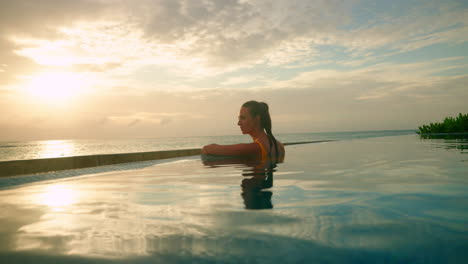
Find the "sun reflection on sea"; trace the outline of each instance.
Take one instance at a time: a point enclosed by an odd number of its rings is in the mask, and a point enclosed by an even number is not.
[[[49,140],[47,141],[42,141],[40,146],[40,150],[38,154],[38,158],[51,158],[56,157],[73,156],[75,152],[75,145],[73,141],[69,140]]]

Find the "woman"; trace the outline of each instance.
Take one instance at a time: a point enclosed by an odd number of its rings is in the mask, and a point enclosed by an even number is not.
[[[248,101],[241,106],[238,124],[240,127],[243,134],[248,134],[253,138],[253,143],[228,145],[222,145],[212,144],[203,147],[202,154],[218,155],[223,156],[256,156],[262,160],[273,159],[279,163],[283,160],[285,152],[283,144],[275,139],[271,130],[271,120],[268,106],[266,103],[254,101]]]

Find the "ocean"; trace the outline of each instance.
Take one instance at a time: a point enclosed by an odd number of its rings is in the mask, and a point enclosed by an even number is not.
[[[210,143],[225,144],[246,143],[251,142],[250,136],[242,135],[228,135],[224,136],[173,137],[115,140],[52,140],[30,141],[0,141],[0,161],[48,158],[103,154],[129,153],[194,148],[199,148]],[[348,140],[391,136],[415,134],[415,130],[388,130],[384,131],[364,131],[342,132],[304,133],[276,134],[277,139],[284,143],[324,140]]]

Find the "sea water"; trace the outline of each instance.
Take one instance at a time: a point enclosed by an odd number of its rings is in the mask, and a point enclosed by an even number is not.
[[[251,137],[243,135],[227,135],[225,136],[181,137],[150,138],[140,139],[114,140],[54,140],[32,141],[0,141],[0,161],[61,157],[101,154],[107,154],[141,152],[195,148],[199,148],[204,145],[213,143],[224,144],[244,143],[251,142]],[[415,134],[414,130],[393,130],[391,131],[368,131],[346,132],[311,133],[279,134],[275,136],[284,143],[323,140],[343,140],[389,136]]]

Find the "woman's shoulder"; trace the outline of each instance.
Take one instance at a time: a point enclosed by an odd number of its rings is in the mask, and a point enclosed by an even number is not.
[[[259,143],[257,144],[262,145],[261,148],[264,148],[266,152],[269,152],[271,147],[273,152],[275,148],[273,144],[268,138],[269,137],[264,137],[266,138],[262,138],[256,139],[254,143]],[[276,144],[278,148],[278,152],[283,153],[285,152],[284,145],[283,143],[277,140],[276,139]]]

